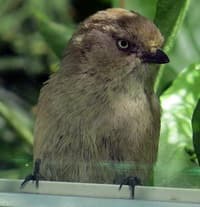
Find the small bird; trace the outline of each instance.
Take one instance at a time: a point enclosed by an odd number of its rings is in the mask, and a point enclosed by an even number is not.
[[[154,84],[158,70],[155,64],[169,63],[169,58],[161,49],[164,40],[158,28],[148,19],[135,12],[119,8],[114,8],[100,11],[86,19],[78,28],[68,43],[58,71],[52,75],[41,90],[37,110],[37,114],[34,133],[34,161],[40,160],[40,174],[46,180],[80,182],[109,183],[120,183],[125,177],[136,176],[145,184],[151,178],[153,166],[156,161],[160,128],[160,108],[159,101],[154,92]]]

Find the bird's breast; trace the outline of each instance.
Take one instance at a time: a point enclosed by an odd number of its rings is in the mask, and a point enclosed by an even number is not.
[[[116,147],[113,151],[116,155],[112,155],[114,159],[134,161],[141,160],[145,162],[154,162],[156,158],[158,141],[159,134],[160,128],[160,108],[159,103],[155,95],[148,96],[145,92],[137,97],[132,97],[128,95],[122,95],[117,98],[112,104],[109,109],[107,113],[102,114],[102,116],[97,123],[99,124],[99,128],[97,130],[97,137],[99,137],[99,142],[101,146],[102,143],[102,148],[105,147],[102,142],[102,137],[104,137],[103,143],[104,142],[110,143],[112,149]]]

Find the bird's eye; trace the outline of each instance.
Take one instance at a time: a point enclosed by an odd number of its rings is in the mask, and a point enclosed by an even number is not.
[[[128,49],[130,45],[128,41],[126,40],[125,40],[119,39],[121,40],[117,40],[117,44],[118,48],[124,50]]]

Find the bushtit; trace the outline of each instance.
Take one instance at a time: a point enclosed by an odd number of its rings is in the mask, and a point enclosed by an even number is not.
[[[169,62],[167,55],[160,49],[163,43],[163,38],[157,27],[149,20],[135,12],[116,8],[98,12],[87,19],[78,27],[68,44],[63,57],[60,68],[45,84],[41,91],[37,108],[37,115],[34,134],[34,160],[41,159],[40,173],[44,179],[48,180],[105,183],[118,183],[120,179],[130,175],[137,176],[145,183],[151,176],[152,168],[157,156],[160,125],[160,108],[158,99],[154,93],[154,83],[158,69],[155,65]]]

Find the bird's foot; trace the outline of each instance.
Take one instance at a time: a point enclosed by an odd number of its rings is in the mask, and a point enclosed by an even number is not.
[[[139,177],[135,176],[129,176],[125,178],[121,181],[119,188],[120,191],[123,185],[129,185],[131,188],[132,194],[132,198],[134,198],[135,186],[138,185],[142,185],[141,179]]]
[[[40,169],[41,159],[36,159],[35,162],[34,167],[33,174],[27,175],[24,180],[21,184],[21,190],[29,181],[33,181],[34,182],[35,180],[36,188],[40,187],[39,186],[39,180],[41,176],[40,175]]]

